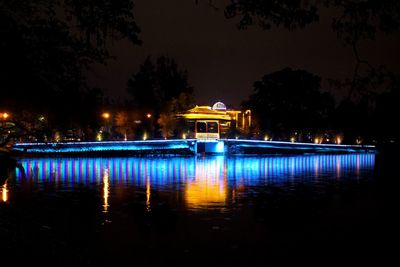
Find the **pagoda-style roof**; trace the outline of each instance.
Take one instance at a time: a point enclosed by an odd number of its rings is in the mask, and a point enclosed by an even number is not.
[[[177,117],[181,117],[187,119],[207,119],[224,120],[228,121],[233,120],[235,120],[236,114],[241,112],[239,111],[229,110],[217,109],[219,110],[214,109],[209,106],[198,106],[196,105],[195,107],[183,113],[177,114]]]

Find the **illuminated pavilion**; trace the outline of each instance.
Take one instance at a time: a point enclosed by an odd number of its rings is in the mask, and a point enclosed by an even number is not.
[[[192,125],[193,132],[195,138],[204,139],[218,139],[221,137],[225,137],[230,130],[238,130],[243,132],[249,129],[251,125],[251,110],[244,110],[246,111],[227,109],[225,104],[221,102],[217,102],[212,106],[197,106],[183,113],[177,114],[177,117],[183,119]]]

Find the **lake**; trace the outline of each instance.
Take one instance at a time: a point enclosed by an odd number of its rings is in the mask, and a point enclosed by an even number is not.
[[[285,262],[289,260],[312,262],[320,258],[335,260],[350,258],[356,262],[382,259],[391,250],[385,244],[393,229],[390,220],[392,212],[389,207],[392,200],[386,193],[393,189],[383,180],[392,175],[380,163],[379,154],[342,154],[335,155],[253,156],[126,157],[100,158],[27,158],[20,161],[25,171],[16,170],[15,179],[2,186],[0,202],[0,237],[2,242],[0,249],[10,262],[59,266],[159,266],[163,265],[182,266],[201,266],[252,265],[265,266],[273,262]]]

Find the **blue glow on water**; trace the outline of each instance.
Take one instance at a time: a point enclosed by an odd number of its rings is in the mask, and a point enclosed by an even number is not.
[[[139,157],[123,158],[44,158],[22,159],[21,163],[25,170],[26,177],[40,183],[45,181],[50,182],[55,182],[72,185],[79,184],[100,184],[105,170],[109,171],[110,184],[122,184],[144,186],[147,178],[153,186],[171,186],[184,184],[188,181],[200,179],[204,176],[215,177],[229,184],[254,185],[285,182],[294,179],[312,179],[328,176],[337,179],[350,175],[356,177],[366,170],[370,171],[374,168],[375,154],[346,154],[344,155],[318,155],[275,157],[228,157],[224,156],[206,157],[176,157],[154,158]],[[21,180],[22,174],[17,169],[17,178]]]

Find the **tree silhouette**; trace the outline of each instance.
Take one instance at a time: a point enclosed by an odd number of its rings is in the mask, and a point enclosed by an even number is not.
[[[322,14],[331,16],[332,21],[331,28],[337,35],[338,39],[345,45],[352,49],[355,62],[352,74],[343,80],[330,81],[335,89],[347,92],[347,96],[337,108],[331,122],[339,129],[346,131],[348,136],[354,139],[359,135],[363,135],[372,140],[371,132],[375,132],[375,137],[382,137],[382,131],[376,132],[376,129],[389,129],[392,121],[385,118],[391,117],[389,110],[395,108],[394,102],[388,100],[388,96],[396,98],[396,93],[392,90],[396,85],[393,73],[384,66],[368,62],[360,53],[359,44],[365,40],[375,40],[378,32],[387,34],[398,33],[400,29],[400,2],[396,0],[379,1],[375,0],[326,0],[322,1],[292,0],[275,1],[271,0],[232,0],[225,8],[225,18],[239,18],[238,29],[245,29],[253,25],[257,25],[265,30],[281,27],[290,31],[303,28],[318,21]],[[386,139],[394,140],[393,134],[386,134]],[[209,3],[215,4],[213,0],[208,0]],[[390,128],[390,132],[398,132]],[[381,122],[386,122],[384,127]],[[382,96],[378,95],[385,92]]]
[[[400,137],[398,126],[397,128],[398,115],[400,111],[399,105],[400,101],[400,75],[391,75],[391,81],[386,92],[378,96],[376,103],[376,107],[374,116],[375,122],[372,126],[374,131],[373,132],[375,137],[379,138],[381,142],[389,142],[398,141],[399,135]]]
[[[287,138],[292,133],[296,132],[299,136],[303,132],[315,132],[321,129],[325,129],[330,126],[327,123],[327,119],[334,106],[334,102],[332,96],[327,93],[320,92],[321,78],[303,70],[293,70],[289,68],[284,69],[264,76],[261,80],[254,83],[254,92],[243,104],[246,108],[250,108],[253,112],[255,120],[259,125],[260,130],[264,132],[270,132],[282,138]]]
[[[238,27],[244,29],[255,24],[266,30],[276,27],[281,27],[291,30],[302,28],[319,20],[321,10],[325,8],[329,8],[337,10],[332,18],[332,29],[337,33],[339,38],[348,44],[351,44],[363,39],[373,39],[378,30],[388,33],[400,30],[400,3],[395,0],[375,1],[377,0],[327,0],[319,1],[297,0],[284,0],[280,1],[268,0],[232,0],[225,8],[225,17],[230,18],[239,17]]]
[[[379,87],[383,84],[382,77],[387,79],[389,75],[388,71],[381,66],[374,66],[364,59],[359,50],[359,45],[362,40],[374,40],[377,32],[389,33],[398,32],[400,29],[400,2],[396,0],[387,0],[383,1],[371,0],[327,0],[319,1],[297,0],[284,0],[280,1],[268,0],[233,0],[225,7],[225,16],[228,18],[239,18],[238,29],[244,29],[253,25],[259,25],[263,30],[268,30],[274,27],[281,27],[289,30],[293,30],[305,27],[318,21],[322,10],[327,9],[331,10],[332,21],[331,28],[336,33],[339,40],[345,45],[351,47],[355,60],[354,70],[351,77],[343,81],[336,81],[336,85],[347,90],[349,99],[357,98],[366,91],[377,90],[376,77],[381,77]],[[375,83],[365,83],[366,80],[374,80]]]
[[[179,70],[174,59],[162,56],[157,58],[154,64],[151,57],[147,57],[143,64],[140,66],[140,70],[136,73],[128,80],[128,85],[127,89],[132,98],[134,105],[140,108],[148,109],[157,113],[168,107],[165,105],[174,99],[179,98],[180,94],[183,93],[190,95],[193,93],[193,89],[188,85],[187,76],[187,71]]]
[[[157,128],[157,121],[163,129],[169,129],[163,131],[165,137],[169,136],[174,127],[173,126],[171,114],[188,109],[193,102],[193,88],[188,84],[187,75],[187,71],[183,71],[179,69],[177,64],[173,59],[162,56],[156,59],[155,64],[149,56],[140,67],[139,71],[128,80],[127,89],[132,98],[133,105],[144,113],[150,113],[154,119],[153,126]]]
[[[127,38],[134,44],[140,44],[138,37],[139,29],[136,24],[132,12],[133,2],[129,0],[109,1],[111,0],[89,1],[67,0],[58,1],[44,0],[20,1],[16,0],[0,2],[0,29],[1,33],[0,46],[0,82],[2,89],[1,106],[17,114],[21,109],[34,111],[38,113],[51,113],[54,118],[53,123],[58,123],[75,114],[88,114],[86,109],[80,111],[80,107],[92,106],[82,102],[90,99],[94,91],[87,87],[83,72],[88,69],[93,62],[104,63],[110,58],[107,47],[108,42],[122,38]],[[83,116],[75,116],[71,121]]]
[[[302,28],[309,24],[313,23],[319,19],[317,6],[312,4],[306,4],[302,1],[284,0],[280,1],[268,0],[232,0],[230,4],[225,7],[225,15],[227,18],[231,18],[239,16],[240,20],[237,26],[241,29],[245,29],[249,26],[256,24],[265,29],[270,29],[274,26],[281,26],[290,30],[298,28]]]

